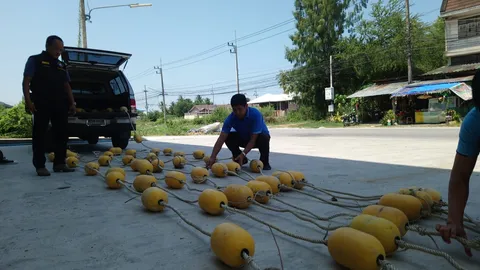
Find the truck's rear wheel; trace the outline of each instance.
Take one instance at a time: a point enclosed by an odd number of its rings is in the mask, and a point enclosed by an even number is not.
[[[113,147],[119,147],[122,149],[123,149],[127,148],[130,139],[131,133],[130,131],[126,132],[120,132],[116,134],[114,134],[111,138],[112,143]]]

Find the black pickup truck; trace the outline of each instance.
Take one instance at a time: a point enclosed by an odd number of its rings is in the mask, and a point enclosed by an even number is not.
[[[136,122],[137,116],[134,92],[130,83],[119,67],[127,63],[132,54],[86,48],[66,47],[60,59],[66,63],[71,80],[71,85],[77,109],[76,114],[68,118],[68,137],[77,137],[91,144],[96,144],[101,136],[111,138],[113,146],[125,149],[130,141],[132,130],[136,129]],[[51,142],[46,144],[51,146]]]

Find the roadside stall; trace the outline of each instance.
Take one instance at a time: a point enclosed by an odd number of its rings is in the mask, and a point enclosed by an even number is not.
[[[472,90],[470,86],[463,81],[469,81],[470,77],[451,79],[451,82],[436,83],[433,81],[426,81],[409,85],[405,87],[391,96],[395,104],[403,104],[403,108],[396,114],[401,116],[403,111],[410,111],[409,115],[406,120],[403,119],[404,123],[413,122],[417,124],[437,124],[446,122],[448,119],[447,112],[460,106],[463,101],[467,101],[472,99]]]

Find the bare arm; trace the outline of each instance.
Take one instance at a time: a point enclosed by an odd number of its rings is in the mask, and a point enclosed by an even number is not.
[[[30,95],[30,83],[32,78],[28,76],[24,76],[23,78],[22,85],[23,93],[25,100],[26,104],[27,103],[31,102]]]
[[[469,194],[469,186],[470,178],[476,163],[477,157],[468,157],[457,153],[455,157],[454,164],[452,169],[449,183],[448,200],[448,222],[460,225],[463,224],[463,218],[464,212],[468,198]]]
[[[211,158],[216,158],[226,140],[228,136],[228,133],[222,132],[221,133],[218,138],[214,146],[211,154]]]

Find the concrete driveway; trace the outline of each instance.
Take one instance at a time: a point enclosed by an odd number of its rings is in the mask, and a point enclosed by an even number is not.
[[[186,224],[171,210],[156,214],[145,212],[139,198],[124,203],[133,196],[126,190],[108,190],[100,177],[86,177],[81,169],[71,174],[54,174],[48,178],[37,178],[31,165],[30,146],[12,146],[1,148],[7,157],[18,160],[20,164],[0,166],[0,269],[228,269],[211,252],[208,238]],[[437,188],[446,200],[448,182],[459,129],[432,129],[422,132],[397,129],[382,133],[384,129],[368,129],[272,130],[271,162],[273,169],[304,171],[308,181],[317,186],[364,195],[375,195],[394,192],[403,187],[416,186]],[[205,230],[212,232],[216,225],[225,222],[233,222],[247,230],[255,239],[256,249],[254,257],[260,268],[281,267],[278,252],[269,228],[238,214],[227,214],[217,217],[207,216],[195,205],[186,204],[170,196],[168,203]],[[285,269],[341,269],[330,256],[326,247],[291,238],[274,231]],[[280,214],[251,205],[248,212],[287,231],[312,238],[322,239],[326,233],[309,223],[297,219],[289,213]],[[389,260],[399,269],[454,269],[444,259],[412,250],[395,253]],[[209,153],[217,137],[211,136],[191,137],[149,137],[146,146],[163,148],[171,147],[176,151],[192,152],[198,148]],[[288,192],[281,195],[283,200],[324,216],[342,212],[358,213],[352,210],[332,206],[298,193]],[[435,236],[437,245],[452,256],[467,269],[480,269],[480,252],[474,250],[474,258],[467,258],[461,245],[455,242],[448,246]],[[480,223],[480,197],[476,195],[480,189],[480,167],[477,167],[471,180],[470,197],[466,212]],[[93,151],[104,151],[110,148],[110,143],[101,143],[95,147],[75,144],[71,148],[82,155],[82,160],[94,160]],[[435,244],[428,238],[409,231],[403,240],[433,248]],[[187,199],[196,199],[200,193],[184,189],[173,192]],[[211,177],[219,185],[233,183],[244,184],[243,180],[233,177],[218,179]],[[419,223],[431,229],[442,220],[430,218]],[[332,222],[319,222],[323,225],[349,224],[347,219],[339,218]],[[132,142],[130,147],[140,151],[146,147]],[[273,201],[268,204],[274,207],[289,207]],[[229,157],[228,149],[223,149],[219,157]],[[132,181],[136,174],[128,170],[127,179]],[[307,188],[307,192],[329,199],[317,192]],[[212,186],[191,184],[202,190]],[[468,231],[470,238],[480,235]],[[258,151],[249,155],[258,159]],[[171,158],[159,156],[163,161]],[[148,152],[139,152],[140,157]]]

